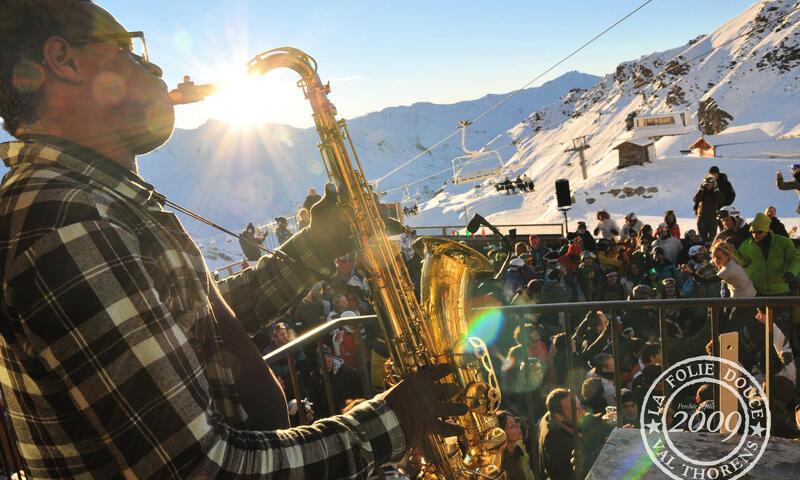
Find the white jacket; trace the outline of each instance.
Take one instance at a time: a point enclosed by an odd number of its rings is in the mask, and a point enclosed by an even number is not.
[[[758,294],[751,280],[742,266],[735,260],[732,257],[725,266],[717,272],[717,276],[725,282],[731,294],[731,297],[754,297]]]
[[[616,223],[613,219],[609,219],[598,223],[595,229],[599,233],[595,233],[595,237],[599,235],[603,238],[607,240],[615,240],[619,235],[620,229]],[[616,232],[616,234],[612,233],[612,230]]]

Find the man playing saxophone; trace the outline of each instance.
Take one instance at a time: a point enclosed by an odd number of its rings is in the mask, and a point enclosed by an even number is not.
[[[440,419],[465,414],[465,406],[446,401],[456,393],[454,385],[434,383],[450,371],[436,366],[410,375],[393,388],[344,415],[321,420],[312,425],[289,430],[285,396],[251,342],[246,328],[275,317],[299,300],[312,283],[333,272],[333,258],[350,250],[349,227],[339,219],[335,188],[311,208],[311,224],[280,247],[281,255],[262,257],[256,266],[224,281],[219,287],[212,281],[199,251],[173,214],[162,209],[164,198],[137,174],[136,156],[150,152],[170,138],[175,116],[159,68],[131,45],[143,35],[126,31],[108,12],[86,0],[0,0],[0,115],[15,141],[0,145],[0,156],[10,169],[0,185],[0,383],[24,460],[32,477],[151,478],[365,478],[377,464],[398,460],[407,448],[432,433],[450,436],[461,431]]]

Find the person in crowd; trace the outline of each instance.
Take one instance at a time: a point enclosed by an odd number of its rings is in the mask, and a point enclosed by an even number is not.
[[[633,393],[630,389],[621,389],[620,404],[617,409],[620,416],[623,427],[628,428],[640,428],[640,423],[639,406]]]
[[[587,374],[587,378],[600,378],[602,385],[602,394],[606,404],[612,406],[616,405],[614,377],[614,360],[611,354],[602,352],[595,355],[592,359],[591,363],[592,367]]]
[[[309,210],[305,208],[302,208],[298,210],[297,218],[298,220],[298,229],[302,229],[310,225],[310,217]]]
[[[302,300],[300,304],[295,307],[292,315],[293,329],[297,332],[305,332],[326,322],[327,316],[322,302],[318,295],[315,295],[313,287]]]
[[[514,246],[514,256],[517,257],[525,253],[529,253],[529,245],[524,242],[517,242]]]
[[[625,288],[626,294],[626,299],[630,294],[635,286],[642,284],[646,281],[646,277],[645,273],[639,265],[640,264],[631,262],[628,266],[627,272],[620,282]]]
[[[732,205],[736,197],[736,193],[730,181],[725,173],[721,173],[717,165],[709,168],[709,175],[713,177],[719,189],[723,196],[721,206],[727,206]]]
[[[239,240],[240,246],[245,257],[249,261],[256,262],[262,255],[262,250],[258,247],[263,243],[265,238],[264,236],[260,237],[256,236],[256,229],[252,223],[248,223],[244,231],[240,235]]]
[[[774,324],[773,338],[771,356],[778,361],[774,371],[776,376],[786,378],[793,386],[797,380],[797,371],[795,357],[789,339],[784,332],[784,329],[791,330],[791,327],[784,321],[779,321]],[[755,318],[759,325],[760,329],[763,329],[762,325],[765,323],[765,313],[759,308],[757,308]]]
[[[637,363],[632,367],[631,371],[632,379],[636,379],[641,373],[647,365],[653,364],[662,365],[662,357],[660,343],[653,341],[647,341],[642,346]]]
[[[402,234],[400,236],[400,245],[401,251],[406,261],[414,256],[414,249],[413,245],[415,238],[415,233],[408,225],[404,226]]]
[[[789,234],[786,229],[785,226],[777,216],[777,212],[775,206],[770,206],[765,209],[764,214],[768,216],[771,220],[770,231],[778,235],[789,237]]]
[[[541,303],[540,300],[541,293],[544,286],[544,281],[537,278],[533,278],[527,283],[526,287],[519,290],[516,295],[512,298],[511,305],[528,305]]]
[[[265,355],[286,345],[295,335],[295,333],[286,322],[278,321],[271,326],[270,333],[270,343],[261,353]],[[270,368],[278,375],[285,385],[290,385],[290,373],[287,359],[284,358],[270,364]],[[305,371],[306,367],[306,359],[303,350],[299,350],[294,356],[299,371]]]
[[[308,211],[310,211],[312,206],[321,200],[322,197],[317,193],[316,189],[312,187],[313,188],[309,188],[308,193],[303,203],[302,207]]]
[[[602,379],[597,376],[588,376],[583,381],[581,388],[581,402],[585,410],[592,413],[603,413],[608,405],[604,393],[604,388]]]
[[[737,248],[742,242],[750,237],[749,230],[749,226],[741,216],[739,210],[732,206],[727,206],[720,209],[718,216],[720,221],[721,227],[720,233],[716,236],[715,240],[722,240],[730,242]]]
[[[782,172],[780,170],[776,172],[776,184],[778,189],[783,190],[795,190],[800,198],[800,164],[796,164],[791,165],[792,180],[788,181],[784,180]],[[800,214],[800,204],[799,202],[796,212]]]
[[[572,437],[578,434],[576,423],[573,419],[572,413],[573,407],[576,411],[576,419],[581,418],[583,414],[580,404],[568,389],[556,388],[549,393],[546,399],[547,412],[541,420],[539,427],[539,449],[540,465],[545,476],[552,480],[576,480],[573,444]]]
[[[529,238],[530,253],[533,259],[533,267],[536,272],[544,273],[546,269],[546,261],[545,256],[553,250],[545,246],[538,235],[530,235]]]
[[[577,228],[575,233],[580,239],[580,245],[581,250],[595,251],[596,247],[596,243],[594,238],[588,230],[586,223],[583,221],[577,221]]]
[[[677,283],[675,278],[670,277],[662,279],[662,286],[660,294],[660,298],[665,299],[677,299],[681,298],[681,292],[677,287]],[[668,319],[677,322],[681,322],[683,313],[681,308],[664,308],[662,311],[663,316]]]
[[[654,337],[658,335],[658,320],[656,311],[648,309],[630,309],[624,311],[622,317],[622,326],[625,328],[631,328],[638,337],[645,338]],[[656,294],[656,290],[648,284],[641,284],[634,287],[631,292],[629,299],[632,301],[652,299]]]
[[[622,301],[626,299],[628,294],[624,286],[620,281],[620,274],[616,271],[611,271],[606,274],[599,293],[598,300],[605,301]]]
[[[691,275],[685,281],[682,287],[682,293],[684,297],[691,298],[709,298],[718,296],[718,291],[715,287],[716,280],[713,279],[713,268],[709,262],[707,250],[703,244],[690,246],[688,252],[687,262],[679,267],[682,272]]]
[[[581,262],[576,271],[578,285],[580,289],[578,298],[584,301],[592,301],[596,300],[597,294],[600,284],[600,279],[603,273],[597,264],[593,253],[588,251],[581,252]]]
[[[639,232],[643,226],[643,222],[638,219],[637,215],[633,212],[629,212],[625,217],[625,222],[620,232],[620,238],[622,242],[638,238]]]
[[[683,247],[683,245],[679,238],[677,238],[670,234],[670,229],[667,223],[661,223],[658,227],[656,239],[652,245],[653,247],[658,246],[662,247],[664,251],[664,255],[668,261],[674,265],[676,262],[679,254]]]
[[[621,249],[616,246],[611,244],[608,240],[600,239],[597,243],[597,247],[596,254],[597,262],[602,270],[606,272],[613,270],[618,271],[624,267],[624,255]]]
[[[517,408],[527,409],[528,400],[532,399],[535,404],[542,403],[544,398],[543,389],[546,365],[549,360],[549,349],[542,339],[543,331],[541,327],[535,324],[528,323],[516,326],[513,333],[516,344],[509,349],[499,370],[504,402]]]
[[[643,275],[652,267],[652,257],[651,253],[652,247],[651,248],[652,242],[648,243],[641,243],[637,251],[632,254],[628,263],[629,266],[635,264]]]
[[[523,432],[520,419],[507,410],[500,410],[496,413],[498,424],[506,432],[506,445],[502,456],[501,471],[505,473],[507,480],[537,480],[530,466],[530,459],[523,441]]]
[[[673,210],[667,210],[665,213],[663,222],[667,227],[669,235],[679,240],[681,239],[680,227],[679,226],[675,214]]]
[[[616,222],[611,218],[609,213],[603,209],[597,212],[596,216],[598,223],[593,232],[594,236],[599,236],[607,240],[616,240],[620,234],[620,230]]]
[[[283,244],[291,238],[292,234],[288,227],[288,220],[284,217],[275,217],[276,225],[275,232],[277,237],[280,244]]]
[[[576,234],[568,235],[569,242],[566,246],[566,251],[561,255],[560,255],[558,260],[566,269],[568,274],[572,274],[577,269],[580,264],[580,256],[584,250],[582,247],[583,242],[582,237]],[[587,250],[585,251],[593,252],[593,250]]]
[[[735,250],[732,244],[723,240],[716,240],[711,248],[711,262],[716,270],[716,275],[710,276],[704,276],[698,273],[696,266],[698,262],[680,266],[683,272],[689,274],[698,281],[704,284],[722,281],[728,290],[731,297],[755,297],[757,292],[745,269],[740,265],[734,254]],[[693,252],[693,258],[703,254],[700,250],[703,246],[695,246]]]
[[[253,266],[216,284],[192,240],[171,212],[161,209],[162,196],[139,177],[135,158],[161,146],[173,132],[174,110],[158,66],[130,51],[132,36],[110,13],[92,2],[75,0],[0,1],[0,115],[5,129],[18,140],[0,146],[0,157],[10,170],[0,185],[0,280],[4,293],[0,307],[7,321],[2,333],[0,364],[9,375],[1,388],[16,434],[27,441],[21,453],[31,478],[111,477],[152,478],[245,477],[366,478],[375,466],[398,459],[405,449],[433,431],[451,435],[456,432],[436,419],[456,414],[433,383],[451,372],[439,367],[409,376],[394,388],[343,417],[329,419],[302,430],[290,429],[286,400],[276,377],[266,367],[250,336],[266,322],[279,318],[306,293],[312,282],[332,271],[332,259],[352,249],[347,225],[340,220],[334,187],[312,209],[312,225],[279,247],[284,256],[264,256]],[[265,458],[285,458],[291,454],[298,462],[261,462]]]
[[[764,214],[759,212],[750,224],[751,237],[743,242],[735,252],[735,256],[738,261],[745,269],[759,295],[763,296],[787,294],[791,291],[789,285],[794,285],[798,274],[800,274],[800,254],[792,241],[786,237],[771,233],[769,229],[771,222],[770,218]]]
[[[345,311],[349,311],[351,307],[349,300],[345,294],[341,293],[336,293],[333,297],[331,301],[331,310],[327,316],[326,321],[330,321],[340,317]]]
[[[520,258],[513,258],[510,262],[504,277],[504,298],[506,302],[510,302],[512,298],[516,295],[519,290],[524,288],[529,280],[527,272],[527,266],[524,260]]]
[[[666,257],[664,247],[657,245],[652,248],[652,259],[651,268],[656,270],[658,280],[661,281],[667,278],[676,279],[678,275],[675,265]]]
[[[342,410],[349,399],[363,395],[361,381],[357,370],[345,364],[344,360],[334,355],[330,345],[323,345],[323,360],[318,368],[311,372],[309,382],[310,400],[316,407],[317,413],[323,417],[333,415]],[[333,411],[329,410],[323,378],[323,371],[327,371],[330,378],[333,394]]]
[[[653,232],[652,225],[646,224],[642,226],[639,232],[637,244],[640,246],[646,244],[649,246],[655,238]]]
[[[642,369],[641,373],[632,383],[631,388],[631,392],[635,399],[638,406],[641,407],[644,402],[644,398],[651,386],[655,384],[654,391],[657,395],[663,393],[662,384],[655,382],[662,372],[662,367],[658,364],[649,364]]]
[[[723,195],[720,191],[713,176],[710,175],[705,177],[700,187],[694,196],[694,210],[697,217],[697,223],[698,231],[704,242],[710,243],[716,235],[717,229],[717,217],[719,208],[722,206],[723,199]]]

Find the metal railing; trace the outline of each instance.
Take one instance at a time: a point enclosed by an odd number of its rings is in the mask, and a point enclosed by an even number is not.
[[[540,223],[542,224],[510,224],[496,225],[499,231],[505,235],[508,235],[511,229],[516,229],[517,236],[525,236],[533,234],[540,235],[565,236],[564,224]],[[438,225],[434,226],[410,226],[411,229],[416,231],[418,236],[437,236],[450,237],[465,236],[466,229],[466,225]],[[473,237],[493,237],[492,233],[487,228],[478,231]]]
[[[567,337],[567,348],[570,349],[571,340],[575,333],[571,316],[565,314],[574,312],[584,314],[591,311],[603,311],[609,319],[614,366],[615,402],[619,410],[621,403],[621,392],[622,388],[621,371],[622,350],[620,341],[621,331],[621,323],[617,319],[615,312],[636,310],[655,309],[658,315],[660,348],[662,356],[661,368],[664,372],[670,367],[667,345],[670,340],[667,334],[667,321],[662,310],[680,308],[708,308],[708,314],[704,321],[709,322],[709,337],[712,347],[712,356],[719,357],[720,309],[725,308],[757,307],[764,308],[764,339],[765,392],[767,399],[772,398],[772,379],[774,374],[769,357],[773,347],[774,317],[774,309],[784,307],[788,308],[800,306],[800,297],[775,297],[723,298],[665,299],[641,300],[520,305],[497,307],[484,307],[473,309],[477,312],[493,310],[505,313],[558,313]],[[568,388],[574,401],[580,392],[580,385],[576,385],[572,376],[574,357],[567,353],[566,362]],[[713,389],[715,410],[719,408],[720,387],[716,384]],[[572,400],[570,414],[574,425],[578,425],[577,420],[576,404]],[[623,418],[618,410],[616,426],[623,427]],[[573,437],[573,449],[577,452],[578,436],[576,431]]]
[[[336,319],[316,327],[283,346],[263,356],[264,361],[269,365],[286,358],[288,364],[291,388],[295,399],[299,402],[304,396],[303,389],[297,369],[295,355],[305,346],[315,344],[318,361],[318,365],[323,382],[328,409],[333,414],[337,414],[334,398],[331,377],[325,365],[323,343],[323,338],[329,335],[332,331],[347,326],[355,327],[354,337],[356,345],[356,359],[361,380],[363,394],[365,398],[372,397],[372,384],[366,360],[367,354],[361,332],[363,324],[376,321],[377,315],[349,317]],[[299,424],[307,423],[302,408],[298,408],[297,417]]]

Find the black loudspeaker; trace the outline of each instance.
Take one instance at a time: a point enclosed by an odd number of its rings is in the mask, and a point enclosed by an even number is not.
[[[555,187],[557,199],[557,203],[559,208],[566,208],[571,207],[572,203],[569,182],[567,179],[558,179],[555,183]]]

